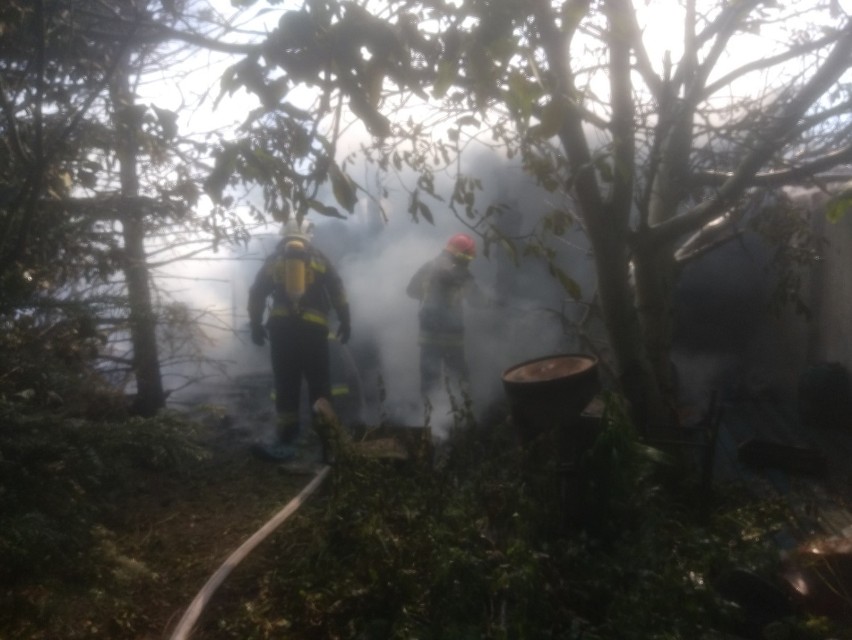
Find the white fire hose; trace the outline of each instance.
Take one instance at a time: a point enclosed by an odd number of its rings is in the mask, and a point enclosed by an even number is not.
[[[189,638],[193,628],[201,613],[211,599],[214,592],[223,582],[233,569],[259,544],[273,531],[291,516],[316,490],[326,478],[331,467],[325,464],[316,474],[309,484],[304,487],[299,494],[257,531],[236,550],[227,559],[209,579],[190,604],[172,634],[169,640],[185,640]]]

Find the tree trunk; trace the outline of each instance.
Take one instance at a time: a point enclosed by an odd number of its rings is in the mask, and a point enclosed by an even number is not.
[[[637,428],[642,432],[647,432],[650,426],[668,420],[670,412],[658,381],[643,338],[642,326],[635,302],[634,290],[630,281],[630,267],[628,245],[624,234],[613,233],[613,228],[606,224],[606,219],[587,216],[587,220],[593,223],[587,226],[594,251],[602,316],[610,339],[610,345],[619,375],[618,384],[631,405],[631,414]]]
[[[676,266],[672,250],[665,249],[646,253],[636,252],[633,259],[637,309],[644,343],[650,368],[658,386],[662,401],[661,411],[655,414],[653,421],[657,424],[668,426],[674,425],[677,421],[677,391],[671,361],[671,352],[674,330],[674,294],[676,279]]]
[[[152,416],[165,406],[165,393],[163,388],[160,368],[156,333],[157,329],[157,317],[153,307],[144,243],[144,227],[140,211],[124,216],[123,225],[123,233],[126,258],[125,267],[130,315],[131,336],[133,347],[133,361],[138,395],[134,404],[134,410],[144,416]]]
[[[636,307],[649,366],[663,404],[657,406],[651,422],[661,426],[673,426],[678,423],[677,394],[671,360],[671,353],[674,331],[674,296],[677,273],[674,242],[647,242],[656,227],[677,216],[679,205],[687,198],[689,156],[693,137],[693,110],[686,101],[679,102],[670,94],[665,107],[661,107],[661,122],[659,133],[664,136],[657,162],[644,224],[640,224],[632,248]],[[695,69],[694,51],[690,48],[685,55],[685,67],[691,76]]]
[[[157,334],[157,319],[152,302],[150,279],[145,248],[144,212],[137,206],[126,206],[122,221],[125,256],[124,264],[130,313],[129,317],[137,395],[134,410],[144,416],[152,416],[165,406],[165,398],[158,356]],[[139,194],[139,182],[137,170],[138,143],[136,133],[140,124],[137,120],[133,94],[130,89],[127,74],[119,70],[111,87],[111,92],[116,130],[116,151],[120,166],[120,177],[122,198],[129,202],[134,202]]]

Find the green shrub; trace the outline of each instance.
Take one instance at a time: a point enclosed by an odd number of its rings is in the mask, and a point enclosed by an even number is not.
[[[637,442],[618,397],[609,397],[601,433],[582,463],[587,509],[598,503],[584,522],[562,527],[560,494],[548,465],[532,466],[527,452],[516,446],[508,423],[484,426],[466,422],[451,431],[448,441],[440,445],[435,468],[392,466],[372,460],[352,458],[339,461],[324,496],[276,537],[264,561],[257,594],[245,596],[238,610],[228,609],[210,623],[218,638],[278,638],[286,629],[287,637],[372,639],[515,638],[653,639],[700,638],[712,629],[723,629],[736,622],[737,611],[722,601],[712,587],[713,577],[731,566],[767,567],[777,556],[768,539],[783,517],[781,510],[758,510],[740,501],[720,502],[713,518],[699,517],[693,507],[656,484],[650,462]]]
[[[98,570],[98,560],[91,555],[98,542],[93,532],[127,492],[134,490],[134,479],[139,468],[177,471],[185,463],[205,454],[195,438],[197,427],[175,414],[168,413],[149,419],[130,417],[117,421],[97,421],[63,416],[55,411],[20,400],[14,402],[0,400],[0,558],[0,581],[7,584],[82,577]]]

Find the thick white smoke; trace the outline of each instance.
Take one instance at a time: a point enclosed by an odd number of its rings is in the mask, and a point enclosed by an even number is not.
[[[439,203],[431,203],[435,223],[411,220],[405,195],[382,202],[388,215],[386,220],[366,198],[346,221],[313,217],[316,227],[314,242],[337,266],[346,287],[352,313],[352,338],[349,347],[360,367],[368,406],[365,418],[372,423],[384,416],[398,424],[423,425],[425,416],[419,390],[418,303],[404,293],[411,277],[422,264],[438,255],[453,234],[462,231],[478,235]],[[585,307],[572,301],[541,258],[520,256],[521,265],[515,266],[504,249],[494,245],[486,258],[481,239],[477,238],[479,254],[470,267],[480,287],[498,304],[484,308],[466,308],[466,352],[471,372],[470,393],[476,415],[503,400],[501,373],[507,368],[522,361],[554,353],[584,350],[576,335],[559,317],[564,312],[569,320],[579,318]],[[248,338],[247,293],[257,270],[280,239],[274,226],[255,236],[246,249],[231,251],[230,260],[206,264],[202,276],[215,280],[195,288],[186,301],[193,306],[204,305],[222,310],[223,322],[230,330],[208,332],[213,342],[207,355],[225,361],[227,378],[271,374],[268,348],[255,347]],[[508,167],[492,162],[484,165],[483,191],[478,198],[480,208],[499,203],[509,206],[500,225],[522,245],[523,239],[554,206],[549,197],[522,180]],[[586,299],[593,294],[593,274],[582,232],[576,228],[554,242],[561,268],[581,284]],[[433,400],[430,424],[438,434],[452,420],[449,401],[444,397]]]
[[[418,302],[407,297],[405,291],[411,277],[421,265],[439,254],[451,236],[459,231],[477,235],[449,211],[433,207],[435,224],[410,220],[405,202],[385,202],[389,220],[379,223],[379,213],[365,206],[348,221],[319,224],[315,242],[338,266],[348,291],[353,315],[352,351],[364,365],[365,386],[382,385],[386,400],[381,408],[391,419],[412,425],[422,425],[425,417],[419,389]],[[504,249],[492,247],[491,256],[483,256],[483,242],[478,238],[479,255],[470,267],[481,289],[494,301],[494,306],[466,308],[466,355],[471,372],[470,395],[476,416],[503,398],[501,375],[506,368],[521,361],[553,353],[579,350],[576,336],[566,331],[557,314],[563,310],[576,317],[576,309],[565,309],[566,292],[539,259],[525,259],[519,267],[513,265]],[[537,191],[516,181],[511,198],[516,208],[521,200],[525,207],[508,213],[521,218],[514,231],[521,235],[527,234],[549,206]],[[588,257],[583,250],[567,250],[562,260],[562,267],[587,285],[586,292],[590,294]],[[450,400],[444,395],[432,399],[431,424],[438,433],[452,420]],[[482,203],[507,201],[506,184],[502,188],[481,194]],[[505,167],[493,167],[492,182],[500,184],[500,177],[510,175]],[[576,241],[582,233],[576,229],[573,235]]]

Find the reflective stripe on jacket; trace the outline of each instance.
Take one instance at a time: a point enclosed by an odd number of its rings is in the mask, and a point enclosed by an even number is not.
[[[289,306],[274,306],[269,310],[269,318],[278,317],[298,316],[303,320],[324,326],[328,326],[328,321],[327,314],[319,311],[305,308],[301,305],[297,308],[292,308]]]

